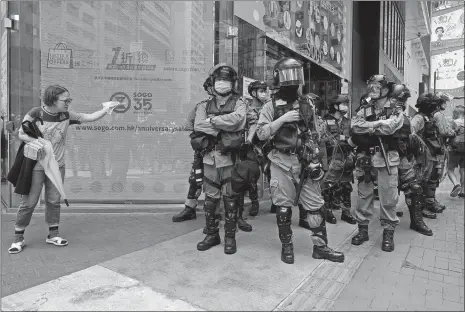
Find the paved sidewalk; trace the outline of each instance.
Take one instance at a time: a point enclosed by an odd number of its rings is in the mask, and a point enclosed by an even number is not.
[[[1,292],[3,297],[89,267],[125,254],[143,249],[185,234],[201,227],[204,222],[203,214],[199,214],[199,218],[193,221],[185,222],[181,225],[173,223],[171,219],[174,212],[169,214],[69,214],[63,213],[61,218],[60,235],[69,240],[69,246],[61,247],[46,244],[45,240],[48,230],[44,220],[44,214],[35,214],[25,233],[26,246],[21,253],[10,255],[8,250],[14,236],[14,214],[2,214],[2,225],[1,229],[2,241],[1,251],[2,279]]]
[[[240,310],[293,311],[427,310],[463,311],[464,199],[448,197],[452,185],[445,180],[438,193],[438,199],[449,208],[435,220],[427,220],[435,235],[428,238],[409,229],[409,217],[402,195],[400,205],[405,214],[395,233],[396,249],[391,253],[381,252],[381,230],[377,215],[370,227],[370,241],[360,246],[351,245],[350,240],[357,227],[340,221],[340,212],[334,212],[338,219],[338,225],[328,225],[329,242],[332,247],[345,253],[346,261],[339,264],[312,259],[310,232],[297,226],[298,212],[293,215],[294,240],[296,259],[294,266],[281,263],[275,216],[266,213],[267,202],[262,204],[262,214],[249,220],[255,229],[251,233],[239,232],[237,236],[238,252],[234,255],[224,255],[222,245],[205,252],[197,252],[196,245],[202,238],[203,214],[195,221],[173,224],[170,219],[172,214],[156,215],[63,215],[63,235],[70,239],[70,245],[65,249],[47,245],[43,242],[46,230],[41,216],[36,216],[29,232],[29,245],[20,255],[7,255],[12,222],[7,223],[10,229],[2,229],[2,238],[8,240],[2,247],[2,261],[5,257],[9,263],[2,262],[2,278],[7,277],[7,292],[2,291],[2,311],[29,310],[43,311],[60,310],[180,310]],[[21,286],[14,284],[19,279]]]
[[[353,278],[341,294],[337,302],[333,307],[333,311],[425,311],[464,311],[464,200],[460,198],[452,198],[448,196],[453,185],[447,179],[441,185],[438,195],[439,201],[448,207],[436,220],[425,220],[434,233],[432,237],[424,236],[408,229],[410,220],[406,208],[400,224],[395,233],[395,251],[391,253],[381,251],[379,238]],[[349,251],[356,253],[360,247],[352,246]]]

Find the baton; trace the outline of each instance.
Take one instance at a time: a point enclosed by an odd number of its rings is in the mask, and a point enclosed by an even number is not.
[[[391,171],[389,165],[386,153],[381,137],[378,136],[378,138],[382,154],[383,157],[385,162],[388,174],[389,175],[391,175]]]

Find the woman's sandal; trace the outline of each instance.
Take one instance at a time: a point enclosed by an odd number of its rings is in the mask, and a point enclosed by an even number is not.
[[[23,240],[19,242],[14,242],[8,250],[9,253],[12,254],[16,254],[22,251],[25,246],[25,241]]]
[[[66,246],[68,245],[68,241],[65,239],[60,237],[56,237],[48,238],[47,236],[46,241],[46,243],[52,244],[56,246]]]

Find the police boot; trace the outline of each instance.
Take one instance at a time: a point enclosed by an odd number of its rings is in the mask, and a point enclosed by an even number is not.
[[[252,216],[257,216],[259,211],[259,201],[257,200],[252,200],[251,203],[251,207],[249,211],[249,215]]]
[[[399,217],[403,217],[403,211],[396,211],[396,216]]]
[[[216,217],[215,212],[217,205],[217,201],[211,198],[206,197],[204,206],[206,225],[207,232],[206,236],[203,241],[197,244],[197,250],[201,251],[205,251],[211,248],[220,244],[221,240],[219,234],[219,221]]]
[[[432,230],[424,223],[419,199],[415,195],[410,198],[406,197],[406,202],[409,210],[410,216],[410,229],[411,229],[421,234],[429,236],[432,236],[433,234]]]
[[[446,206],[439,203],[435,197],[434,202],[434,206],[437,213],[443,213],[443,212],[446,208]]]
[[[237,198],[224,196],[225,218],[225,222],[224,227],[225,233],[224,254],[234,254],[237,250],[236,245],[236,241],[235,237],[237,226],[237,218],[238,208],[236,204]]]
[[[353,237],[352,240],[352,245],[356,245],[356,246],[360,245],[369,240],[368,231],[368,225],[366,225],[358,224],[358,230],[359,228],[358,234]]]
[[[343,210],[341,216],[341,220],[346,222],[350,224],[355,224],[357,223],[355,219],[351,214],[349,210]]]
[[[436,203],[434,198],[426,198],[425,203],[425,209],[426,211],[434,214],[435,215],[434,219],[436,218],[436,214],[442,212]]]
[[[308,213],[303,207],[300,203],[298,206],[299,210],[299,226],[306,229],[310,230],[310,227],[308,223],[307,218]]]
[[[178,214],[172,217],[172,221],[175,222],[181,222],[185,221],[192,220],[196,219],[196,209],[188,206],[186,205],[184,209]]]
[[[215,213],[215,218],[216,218],[218,222],[218,224],[221,219],[221,214],[217,213]],[[203,229],[203,234],[205,234],[205,236],[208,232],[207,227],[206,225]]]
[[[276,206],[273,204],[272,203],[270,209],[270,213],[271,213],[275,214],[277,210],[277,206]]]
[[[328,260],[334,262],[344,262],[344,254],[336,251],[329,247],[328,244],[327,234],[325,221],[324,218],[321,222],[319,227],[315,228],[311,228],[312,233],[313,249],[312,257],[315,259],[323,259]],[[317,215],[322,213],[319,211],[309,211],[310,217],[313,217],[310,215]],[[321,219],[321,215],[316,217]]]
[[[281,259],[284,262],[288,264],[294,264],[294,255],[292,239],[292,231],[291,226],[292,212],[291,207],[279,207],[276,213],[277,222],[280,240],[282,244]]]
[[[394,249],[394,230],[390,230],[384,229],[383,234],[382,244],[381,249],[386,252],[392,252]]]
[[[251,232],[252,230],[252,226],[246,222],[243,218],[244,202],[244,195],[243,193],[237,197],[237,207],[238,211],[237,224],[239,229],[246,232]]]

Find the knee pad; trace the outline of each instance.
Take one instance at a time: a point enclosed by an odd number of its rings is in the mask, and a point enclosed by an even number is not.
[[[204,207],[205,212],[209,213],[214,214],[215,211],[217,206],[218,200],[208,197],[206,197]]]
[[[423,193],[423,189],[421,185],[419,183],[415,182],[416,183],[413,183],[411,187],[412,193],[418,195]]]
[[[291,217],[292,215],[292,211],[291,207],[289,207],[281,206],[280,208],[279,206],[276,213],[277,217],[287,217],[287,216]]]

